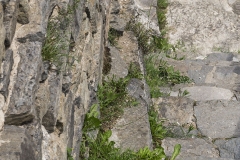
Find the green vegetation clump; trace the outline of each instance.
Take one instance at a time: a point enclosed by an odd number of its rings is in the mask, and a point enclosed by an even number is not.
[[[161,145],[161,140],[165,138],[167,134],[167,129],[163,126],[162,122],[158,119],[158,115],[156,111],[155,111],[153,107],[151,107],[148,114],[149,114],[149,120],[150,126],[153,142],[154,147],[157,148],[155,147],[160,147]]]
[[[130,106],[134,106],[136,103],[135,99],[127,94],[126,89],[128,83],[131,78],[139,78],[139,79],[143,78],[143,77],[138,66],[132,63],[129,68],[129,72],[126,78],[117,78],[113,75],[112,77],[108,77],[108,80],[104,80],[102,84],[98,86],[97,96],[98,96],[100,108],[101,115],[102,129],[105,130],[109,129],[116,119],[123,114],[123,109],[126,107]]]
[[[168,39],[165,37],[165,33],[163,31],[160,36],[154,35],[153,31],[150,29],[146,29],[143,24],[140,23],[135,21],[137,20],[133,19],[127,23],[126,30],[131,31],[133,32],[136,37],[138,41],[138,44],[141,49],[145,55],[150,53],[157,52],[166,52],[170,50],[171,50],[175,51],[175,47],[172,45],[168,43]]]
[[[60,10],[59,8],[58,15],[50,17],[48,23],[46,33],[46,37],[43,44],[42,51],[42,57],[44,61],[48,61],[52,63],[58,67],[59,70],[65,62],[66,64],[66,60],[70,57],[68,53],[69,49],[70,41],[65,37],[69,37],[69,33],[67,32],[67,28],[69,28],[71,23],[72,18],[73,19],[72,15],[76,9],[80,0],[74,0],[72,5],[68,6],[67,10],[61,9]]]
[[[174,86],[175,84],[186,83],[190,83],[191,81],[189,77],[181,75],[181,73],[180,72],[175,70],[173,66],[168,65],[166,61],[162,60],[158,60],[159,58],[158,57],[150,56],[149,57],[145,57],[146,75],[146,81],[150,88],[150,93],[152,98],[155,98],[160,97],[165,95],[160,91],[159,87],[164,86]]]
[[[168,2],[167,0],[157,0],[157,7],[156,9],[158,21],[159,26],[159,30],[162,31],[164,28],[165,30],[166,22],[166,14],[167,10]]]
[[[113,141],[108,141],[112,133],[110,129],[113,122],[123,114],[124,107],[133,106],[135,100],[128,96],[126,90],[125,90],[128,83],[131,78],[144,78],[140,71],[140,69],[136,64],[131,64],[129,69],[129,73],[127,77],[118,79],[114,76],[103,82],[103,84],[99,86],[97,94],[99,101],[99,111],[97,104],[93,105],[90,110],[86,115],[83,128],[83,133],[80,152],[80,159],[97,160],[157,160],[166,159],[164,160],[175,159],[166,156],[162,147],[161,146],[161,141],[165,136],[167,132],[165,128],[163,127],[162,122],[158,120],[156,112],[152,108],[149,112],[149,119],[151,132],[153,137],[154,145],[153,151],[146,147],[141,149],[136,152],[129,150],[123,151],[119,148],[116,148]],[[175,156],[180,153],[180,148],[176,151]],[[94,131],[98,131],[97,134],[93,135]]]
[[[93,105],[90,110],[90,112],[86,114],[83,130],[83,136],[80,149],[80,158],[82,159],[95,160],[163,160],[161,159],[170,160],[174,160],[179,153],[181,148],[182,147],[178,144],[175,146],[174,151],[172,157],[166,157],[166,156],[163,149],[160,145],[156,145],[154,149],[152,150],[151,150],[147,147],[143,148],[136,152],[130,150],[122,151],[118,148],[114,147],[114,143],[113,141],[109,141],[109,139],[112,133],[111,130],[104,131],[100,130],[95,138],[91,135],[91,131],[95,130],[100,128],[102,124],[100,119],[98,119],[99,115],[99,113],[97,109],[97,105]],[[151,130],[157,137],[158,138],[162,138],[161,134],[163,132],[158,130],[156,131],[153,130],[160,129],[160,125],[155,122],[156,118],[150,120],[150,124],[153,124],[152,128],[151,126]]]
[[[123,114],[123,108],[127,105],[125,101],[127,97],[127,93],[125,89],[128,82],[128,79],[126,78],[122,78],[116,79],[114,76],[107,81],[103,81],[103,84],[98,87],[98,91],[97,94],[99,101],[100,106],[101,118],[100,118],[103,123],[102,128],[105,130],[112,126],[111,125],[119,116]]]
[[[110,28],[108,34],[108,41],[109,41],[111,45],[116,46],[117,44],[117,42],[118,38],[123,34],[121,32],[114,29],[115,28]]]

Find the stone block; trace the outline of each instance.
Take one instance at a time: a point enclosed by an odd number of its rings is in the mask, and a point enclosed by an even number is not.
[[[231,100],[234,96],[233,92],[230,91],[230,90],[222,88],[207,86],[195,86],[191,87],[185,87],[181,89],[182,91],[186,90],[190,93],[186,96],[196,101],[200,101],[215,100]]]
[[[181,139],[165,138],[162,142],[162,146],[164,149],[165,153],[167,156],[171,156],[174,150],[174,146],[177,144],[180,144],[181,146],[181,151],[176,160],[204,160],[218,160],[219,156],[219,153],[217,149],[211,144],[207,142],[203,139],[198,138],[194,139]]]
[[[50,72],[48,76],[49,76],[48,80],[49,90],[49,95],[50,95],[49,99],[49,103],[47,106],[47,111],[45,115],[43,116],[42,123],[43,125],[49,133],[53,132],[57,121],[58,111],[59,103],[59,99],[62,92],[62,75],[57,73],[58,72]]]
[[[193,107],[194,101],[190,99],[183,97],[168,97],[166,98],[159,98],[153,99],[153,103],[155,107],[155,108],[158,112],[160,120],[161,119],[162,119],[166,120],[165,124],[177,124],[181,126],[185,125],[189,126],[191,125],[196,126],[195,121],[195,119],[193,115],[194,114],[193,109]]]
[[[120,52],[115,47],[109,46],[110,51],[109,51],[111,55],[111,69],[109,74],[107,74],[111,77],[113,75],[114,75],[118,78],[123,78],[127,76],[128,72],[128,67],[127,65],[120,56]]]
[[[197,120],[197,126],[199,130],[203,135],[208,137],[211,138],[231,138],[236,136],[240,136],[240,127],[239,123],[240,121],[239,117],[240,113],[240,106],[239,108],[240,103],[237,101],[218,100],[214,100],[212,101],[198,102],[194,108],[194,114]]]
[[[26,42],[28,43],[20,44],[18,49],[18,53],[20,57],[20,61],[17,67],[17,75],[15,75],[15,80],[13,84],[11,84],[12,90],[10,100],[5,117],[5,124],[9,124],[20,125],[24,123],[32,121],[35,116],[35,108],[34,103],[35,99],[35,95],[38,85],[40,77],[40,63],[42,62],[41,55],[41,43],[37,42]]]
[[[127,92],[128,90],[129,95],[135,98],[139,104],[135,106],[124,108],[124,114],[118,119],[116,123],[111,130],[112,130],[112,135],[110,138],[110,140],[115,142],[115,147],[119,147],[123,150],[131,149],[132,150],[137,151],[141,148],[147,147],[152,148],[152,139],[149,121],[148,116],[148,106],[149,108],[148,98],[144,93],[144,84],[141,80],[137,79],[131,79],[127,87]]]
[[[112,129],[112,135],[109,140],[114,141],[115,143],[115,147],[119,147],[123,150],[131,149],[132,150],[137,151],[141,148],[147,147],[152,148],[152,139],[148,117],[148,112],[146,106],[140,105],[133,107],[124,109],[124,113],[122,117],[118,119],[116,123]]]

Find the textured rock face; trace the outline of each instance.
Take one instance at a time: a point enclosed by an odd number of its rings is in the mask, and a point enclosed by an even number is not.
[[[205,55],[211,53],[212,51],[233,52],[237,52],[240,48],[238,41],[239,33],[239,21],[237,20],[239,15],[239,0],[232,4],[231,1],[223,0],[216,0],[212,1],[204,0],[194,0],[196,1],[188,0],[170,0],[170,5],[168,9],[167,18],[168,25],[169,31],[169,39],[172,43],[176,43],[180,41],[184,42],[185,46],[181,49],[183,53],[187,53],[186,55],[190,57],[195,57],[199,55]]]
[[[0,66],[1,64],[0,76],[0,159],[37,159],[55,160],[67,159],[67,147],[73,149],[72,153],[73,159],[78,159],[82,128],[85,114],[91,105],[96,99],[95,93],[97,86],[101,79],[103,53],[106,40],[106,35],[109,9],[104,7],[110,3],[107,1],[101,2],[97,0],[89,1],[82,1],[78,2],[74,0],[66,1],[49,1],[35,0],[31,1],[21,0],[12,0],[8,1],[1,1],[0,6]],[[69,13],[70,23],[68,27],[63,26],[66,33],[66,41],[68,46],[65,51],[69,57],[74,57],[71,61],[69,58],[68,66],[59,70],[54,64],[42,60],[42,49],[47,33],[48,21],[52,14],[59,14],[55,10],[63,10],[74,5],[75,10],[73,13]]]
[[[15,126],[7,126],[7,124],[4,128],[4,130],[1,134],[0,139],[1,139],[1,143],[0,147],[1,151],[0,155],[1,159],[7,159],[11,160],[16,159],[31,159],[35,160],[39,159],[39,154],[42,154],[40,153],[34,152],[34,148],[36,148],[35,144],[31,141],[30,134],[26,132],[26,129],[24,128],[19,127]]]
[[[240,135],[239,116],[240,112],[239,103],[238,101],[233,101],[219,100],[217,101],[201,102],[197,104],[194,108],[197,121],[197,125],[199,129],[202,133],[208,137],[213,138],[226,138],[239,137]],[[221,119],[218,118],[221,117]]]

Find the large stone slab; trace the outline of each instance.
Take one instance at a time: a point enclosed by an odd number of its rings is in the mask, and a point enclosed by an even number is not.
[[[162,142],[162,146],[167,156],[171,156],[174,150],[174,146],[177,144],[180,144],[181,146],[181,151],[176,160],[204,160],[212,160],[216,159],[217,160],[219,157],[219,153],[217,149],[211,144],[207,142],[203,139],[198,138],[194,139],[179,139],[169,138],[165,138]]]
[[[34,118],[35,114],[34,102],[35,100],[35,94],[39,80],[40,75],[39,70],[40,72],[40,64],[42,60],[41,53],[41,43],[36,41],[37,42],[29,42],[21,44],[19,44],[19,50],[17,53],[20,57],[21,61],[20,59],[17,69],[18,72],[16,76],[15,83],[16,84],[11,84],[11,95],[8,108],[5,117],[5,123],[8,124],[12,124],[19,125],[25,122],[31,121]]]
[[[57,121],[58,111],[60,103],[59,100],[60,96],[62,92],[61,93],[62,83],[62,76],[61,72],[60,74],[56,72],[50,72],[48,76],[49,76],[48,80],[49,90],[50,95],[49,98],[49,104],[46,105],[47,109],[47,110],[46,114],[42,117],[42,123],[43,125],[49,133],[53,132]],[[42,111],[46,110],[43,108],[44,104],[42,104]]]
[[[215,62],[220,61],[224,61],[235,62],[239,62],[239,55],[236,55],[232,53],[212,53],[208,55],[205,60],[206,61],[210,62],[215,61]]]
[[[140,149],[141,148],[147,147],[152,148],[152,140],[149,122],[148,119],[148,114],[147,109],[145,106],[139,105],[138,106],[124,109],[124,115],[120,118],[117,121],[112,130],[112,135],[109,140],[114,141],[115,141],[115,146],[120,148],[124,150],[129,149],[136,151]]]
[[[196,106],[194,106],[194,113],[197,120],[197,126],[200,131],[203,135],[208,137],[211,138],[229,138],[237,136],[240,136],[240,124],[239,126],[240,118],[239,119],[240,111],[240,104],[238,101],[216,100],[212,100],[214,101],[197,102]]]
[[[220,148],[218,148],[220,152],[220,156],[224,158],[240,159],[240,138],[232,138],[234,139],[224,140],[216,140],[214,144],[218,146]]]
[[[188,87],[182,88],[182,91],[186,90],[190,93],[189,94],[187,97],[192,99],[196,101],[200,101],[215,100],[230,100],[232,99],[234,95],[230,90],[222,88],[207,86],[195,86],[191,87]]]
[[[239,15],[234,12],[234,7],[230,5],[229,1],[225,0],[223,1],[213,0],[215,1],[203,0],[171,0],[168,8],[167,17],[167,26],[169,29],[169,39],[171,43],[176,43],[180,41],[184,42],[184,47],[178,51],[181,53],[187,53],[184,55],[191,57],[196,57],[199,55],[205,55],[211,53],[212,51],[229,52],[236,52],[240,49],[239,36],[239,24],[238,17]]]
[[[137,151],[141,148],[147,147],[152,148],[152,139],[149,121],[148,116],[148,106],[149,104],[146,96],[144,96],[144,85],[140,80],[136,79],[132,79],[127,87],[128,92],[130,96],[132,96],[136,99],[139,104],[135,106],[124,108],[124,114],[119,118],[114,126],[111,130],[112,130],[112,135],[110,138],[110,140],[115,142],[115,147],[119,147],[123,150],[130,149],[136,151]]]

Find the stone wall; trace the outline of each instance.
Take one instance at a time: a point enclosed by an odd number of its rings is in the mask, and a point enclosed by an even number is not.
[[[66,42],[69,42],[69,47],[63,52],[72,58],[70,67],[63,67],[60,72],[53,64],[43,60],[41,53],[46,35],[47,27],[49,18],[55,13],[55,10],[65,10],[70,6],[74,5],[77,0],[1,0],[0,7],[0,63],[1,67],[0,72],[0,159],[6,159],[38,160],[42,159],[49,160],[55,160],[67,159],[67,148],[73,148],[72,155],[74,159],[78,159],[81,136],[81,131],[85,114],[89,108],[96,100],[96,93],[97,85],[101,80],[104,51],[104,47],[106,42],[108,27],[108,15],[110,2],[106,1],[92,0],[82,0],[77,3],[76,8],[72,13],[70,23],[67,28]]]

